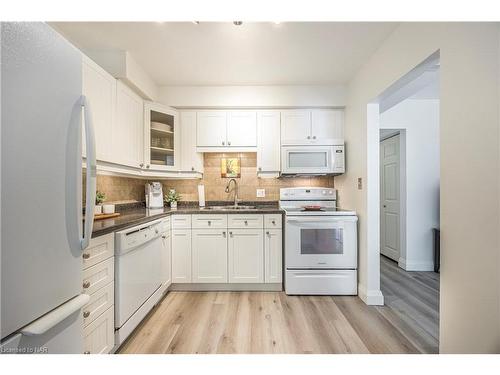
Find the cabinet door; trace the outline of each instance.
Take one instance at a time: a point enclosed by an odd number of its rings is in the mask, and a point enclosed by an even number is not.
[[[171,241],[172,251],[172,283],[190,283],[191,281],[191,240],[191,230],[172,230],[172,237]]]
[[[203,153],[196,153],[196,112],[191,111],[180,112],[181,145],[181,171],[186,172],[196,172],[203,173]]]
[[[226,111],[212,110],[214,111],[197,111],[197,147],[218,147],[227,146],[226,141],[226,137],[227,115]]]
[[[90,106],[95,133],[96,151],[96,156],[97,160],[106,161],[112,161],[112,151],[110,145],[112,141],[112,128],[114,119],[116,92],[116,80],[90,59],[84,57],[82,67],[82,89],[83,93],[87,98]],[[85,134],[82,139],[85,140]],[[85,150],[85,144],[82,149]]]
[[[265,233],[265,239],[264,243],[265,251],[265,283],[282,283],[282,231],[279,229],[268,229]]]
[[[109,309],[84,328],[84,354],[105,354],[110,352],[114,346],[114,308],[112,305]]]
[[[163,233],[162,238],[161,264],[162,286],[166,289],[171,284],[172,280],[171,274],[172,264],[171,260],[172,256],[171,251],[171,233],[169,229],[167,232]]]
[[[229,271],[229,283],[264,283],[264,258],[263,229],[229,229],[228,251]]]
[[[227,133],[227,145],[233,147],[253,147],[257,146],[257,126],[256,111],[240,111],[236,110],[228,112]]]
[[[195,283],[227,283],[227,234],[226,229],[198,229],[192,231],[192,281]]]
[[[112,161],[124,165],[140,168],[143,161],[143,156],[144,152],[143,147],[144,119],[143,100],[124,84],[118,80],[117,84],[116,103],[116,113],[112,134]]]
[[[311,137],[314,144],[321,145],[334,145],[343,144],[344,140],[343,129],[344,110],[324,110],[320,109],[312,111],[312,124]]]
[[[288,110],[281,112],[281,145],[302,145],[311,143],[311,110]]]
[[[280,111],[259,111],[257,115],[258,131],[257,164],[258,172],[280,172]]]

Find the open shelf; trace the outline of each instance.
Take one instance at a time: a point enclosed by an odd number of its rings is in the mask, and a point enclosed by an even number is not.
[[[169,149],[165,148],[150,146],[151,152],[155,152],[165,154],[170,154],[174,152],[174,150],[173,149]]]
[[[162,137],[167,136],[173,136],[174,134],[174,132],[172,131],[156,129],[152,127],[151,128],[151,135]]]

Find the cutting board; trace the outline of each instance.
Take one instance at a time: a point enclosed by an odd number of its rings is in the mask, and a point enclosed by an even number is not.
[[[94,217],[94,221],[107,219],[116,217],[120,216],[120,213],[115,213],[117,212],[110,214],[95,214]]]

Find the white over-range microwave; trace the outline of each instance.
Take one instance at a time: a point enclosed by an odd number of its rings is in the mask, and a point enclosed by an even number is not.
[[[313,175],[336,174],[341,174],[345,172],[345,158],[344,145],[326,146],[281,146],[281,171],[282,175]]]

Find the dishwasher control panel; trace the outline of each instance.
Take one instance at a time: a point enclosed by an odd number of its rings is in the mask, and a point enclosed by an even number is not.
[[[161,221],[154,221],[131,228],[126,229],[115,233],[115,254],[118,255],[125,253],[161,235]]]

